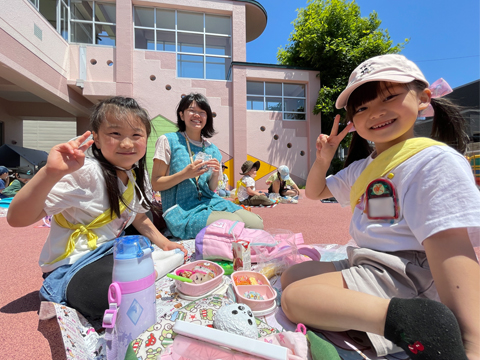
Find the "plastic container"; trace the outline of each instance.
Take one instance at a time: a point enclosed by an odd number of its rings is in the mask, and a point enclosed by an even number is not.
[[[224,272],[223,268],[214,262],[206,260],[200,260],[183,265],[176,269],[175,275],[179,275],[183,270],[193,270],[197,266],[204,266],[209,268],[215,273],[215,277],[212,279],[200,284],[189,283],[178,280],[174,280],[177,289],[180,293],[180,297],[183,294],[192,297],[198,297],[208,293],[215,289],[223,284],[223,278]]]
[[[262,236],[255,239],[251,244],[251,253],[257,255],[257,264],[254,269],[259,272],[262,272],[270,278],[275,275],[279,275],[288,267],[299,262],[300,256],[295,241],[295,234],[289,230],[283,229],[269,229]]]
[[[113,343],[107,348],[109,359],[124,359],[129,342],[137,337],[156,322],[156,310],[155,271],[152,256],[153,247],[148,239],[142,236],[126,236],[115,239],[114,252],[113,281],[109,288],[108,296],[109,308],[104,312],[103,327],[107,330],[106,339]]]
[[[237,298],[237,303],[243,303],[249,306],[254,313],[255,316],[264,316],[275,310],[277,306],[276,302],[277,292],[271,285],[268,279],[262,274],[252,271],[235,271],[231,276],[233,285]],[[239,278],[245,276],[248,278],[253,278],[263,285],[238,285],[234,282]],[[264,300],[256,300],[245,297],[245,292],[255,291],[262,296]]]

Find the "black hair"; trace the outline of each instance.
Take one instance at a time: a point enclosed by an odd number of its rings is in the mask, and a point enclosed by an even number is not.
[[[185,132],[186,128],[185,122],[181,119],[180,114],[189,108],[190,104],[195,101],[198,106],[207,113],[207,119],[206,124],[201,131],[201,135],[206,138],[211,138],[215,133],[213,125],[213,118],[212,111],[207,99],[203,94],[197,93],[190,93],[190,94],[183,96],[177,107],[177,126],[180,132]]]
[[[125,121],[131,125],[132,119],[137,119],[141,121],[145,127],[147,138],[148,139],[152,129],[150,120],[147,112],[134,99],[120,96],[116,96],[99,102],[94,108],[90,118],[90,127],[93,132],[98,133],[101,124],[110,116],[114,117],[119,120]],[[110,207],[113,213],[120,217],[120,211],[119,200],[128,207],[118,186],[117,168],[105,159],[100,148],[99,150],[93,142],[92,147],[93,154],[101,166],[102,172],[105,179],[107,191]],[[138,167],[133,170],[136,176],[136,183],[142,194],[138,194],[138,190],[136,187],[135,192],[140,199],[143,194],[144,200],[141,205],[148,210],[153,210],[151,201],[145,190],[145,175],[147,174],[146,165],[146,153],[138,162]]]
[[[432,130],[430,136],[433,139],[444,142],[464,155],[467,144],[469,140],[466,130],[466,123],[460,112],[461,108],[445,98],[432,98],[430,102],[434,110]],[[362,105],[373,100],[378,96],[382,96],[389,91],[389,86],[385,87],[380,81],[372,81],[364,84],[357,88],[350,96],[347,103],[347,120],[352,121],[356,109]],[[355,161],[366,158],[373,152],[373,148],[370,142],[363,138],[355,131],[352,136],[352,141],[343,167],[346,167]],[[411,82],[404,84],[405,87],[420,92],[424,90],[427,86],[423,81],[415,80]]]

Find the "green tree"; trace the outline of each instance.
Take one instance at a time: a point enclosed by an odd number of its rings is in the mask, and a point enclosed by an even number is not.
[[[400,52],[408,41],[393,46],[388,31],[379,28],[381,23],[375,11],[367,17],[361,17],[360,8],[354,1],[348,2],[344,0],[310,0],[306,8],[298,9],[298,15],[294,23],[294,29],[285,48],[280,48],[277,54],[278,61],[283,65],[300,66],[318,69],[320,73],[321,87],[314,111],[315,114],[322,113],[322,133],[330,133],[335,114],[339,113],[344,117],[346,111],[335,109],[335,100],[348,83],[349,74],[363,61],[371,57],[379,55]]]

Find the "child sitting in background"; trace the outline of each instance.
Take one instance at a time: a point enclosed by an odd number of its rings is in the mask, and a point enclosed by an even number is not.
[[[237,194],[239,202],[243,205],[252,206],[264,205],[266,206],[274,204],[267,196],[255,190],[255,177],[260,165],[259,161],[253,162],[249,160],[241,166],[242,173],[239,174],[243,175],[241,180],[237,182]]]
[[[268,193],[280,194],[280,196],[289,196],[293,197],[298,196],[300,192],[298,187],[294,181],[290,178],[289,173],[289,169],[286,165],[282,165],[278,167],[277,171],[273,174],[267,179],[266,184],[269,185]]]
[[[1,195],[4,189],[8,186],[9,182],[9,173],[7,168],[3,166],[0,166],[0,198],[2,198]]]
[[[16,179],[12,181],[10,185],[3,190],[1,194],[3,198],[10,198],[15,196],[21,188],[23,188],[28,181],[34,176],[34,171],[27,166],[17,168],[16,173]]]
[[[217,194],[221,197],[229,197],[231,193],[228,188],[229,188],[228,181],[229,181],[228,177],[223,171],[229,168],[224,164],[222,164],[222,170],[222,174],[218,182],[217,190]]]

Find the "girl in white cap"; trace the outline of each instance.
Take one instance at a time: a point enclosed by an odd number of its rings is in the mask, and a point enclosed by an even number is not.
[[[306,196],[312,199],[322,199],[334,196],[342,206],[352,206],[350,233],[360,248],[347,248],[348,259],[334,262],[307,262],[290,267],[282,276],[282,308],[290,320],[326,330],[341,331],[352,329],[366,332],[379,356],[404,350],[411,359],[480,359],[480,270],[472,244],[477,247],[480,239],[480,194],[475,185],[471,169],[463,154],[468,140],[463,128],[464,123],[457,108],[447,100],[434,97],[444,94],[448,84],[439,80],[431,87],[418,67],[402,55],[385,55],[369,59],[356,68],[350,76],[349,84],[336,101],[337,108],[346,107],[349,124],[339,133],[339,115],[335,119],[330,135],[321,134],[317,140],[316,159],[307,178]],[[326,179],[327,170],[340,142],[354,126],[355,130],[345,169]],[[430,105],[434,111],[432,139],[414,137],[414,125],[420,112],[431,111]]]

